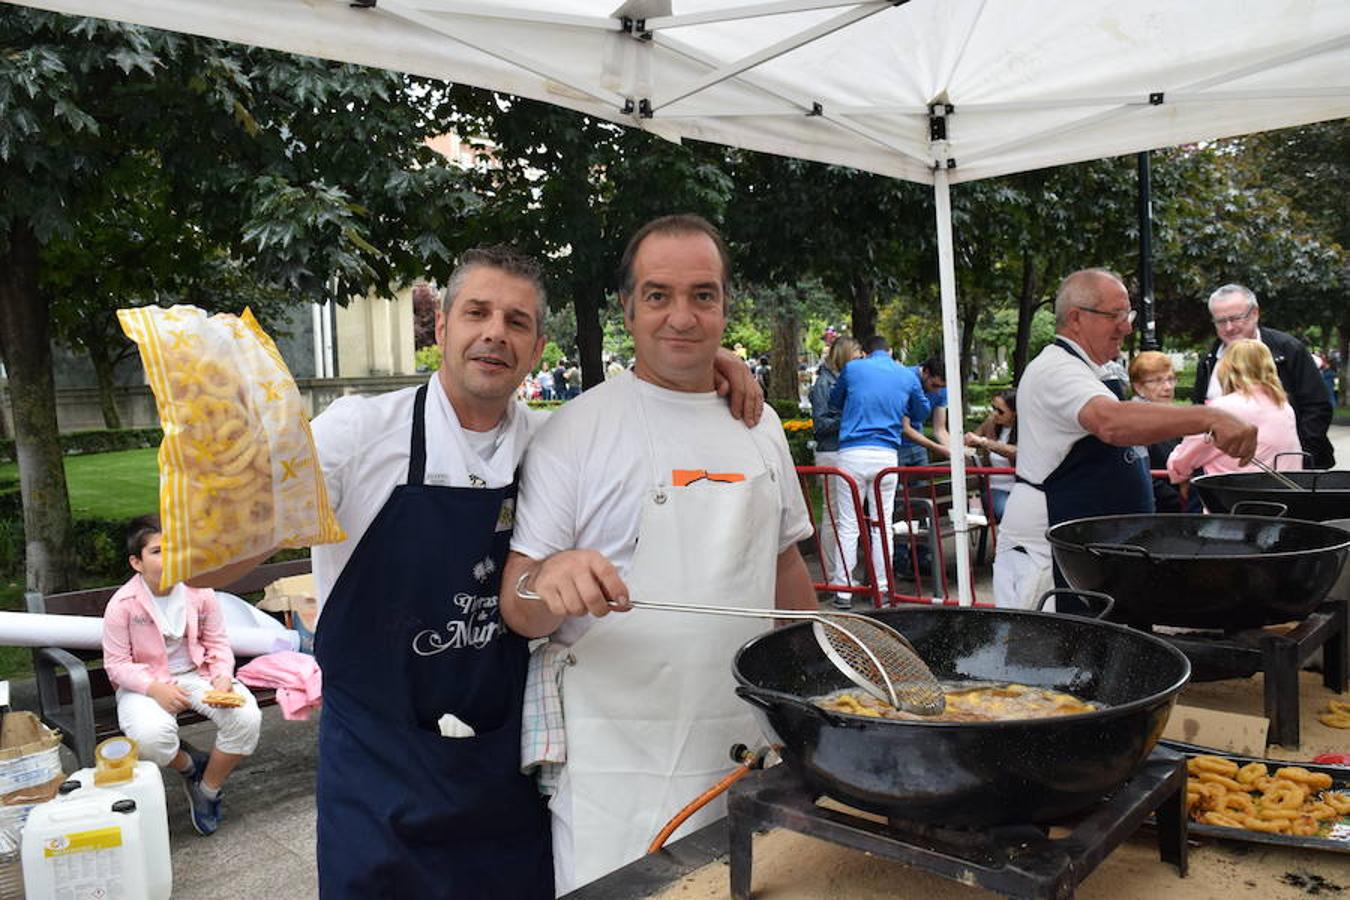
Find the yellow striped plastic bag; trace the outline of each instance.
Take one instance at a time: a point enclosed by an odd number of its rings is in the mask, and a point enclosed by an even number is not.
[[[150,307],[117,310],[124,333],[137,344],[164,433],[159,452],[163,571],[160,589],[275,549],[339,542],[345,538],[331,507],[309,425],[297,387],[275,345],[247,308],[241,315],[208,314],[194,306]]]

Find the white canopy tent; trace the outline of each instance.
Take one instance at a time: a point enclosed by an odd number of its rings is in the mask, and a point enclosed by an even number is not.
[[[615,11],[612,0],[357,0],[21,0],[26,5],[77,15],[96,16],[460,82],[557,104],[674,139],[685,137],[854,167],[935,186],[944,340],[951,408],[962,409],[948,188],[952,183],[1350,115],[1350,1],[1292,0],[1280,4],[1245,0],[1080,0],[1069,4],[1040,0],[773,0],[631,0]],[[968,541],[958,539],[958,595],[964,605],[971,599]],[[960,427],[953,429],[952,478],[965,482]],[[958,502],[952,512],[958,534],[966,533],[965,508]]]

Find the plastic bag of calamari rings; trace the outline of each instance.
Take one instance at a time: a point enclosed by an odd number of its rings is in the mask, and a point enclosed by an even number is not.
[[[159,453],[163,572],[160,589],[274,549],[338,542],[345,538],[331,507],[308,421],[297,387],[274,343],[247,308],[240,316],[207,313],[195,307],[180,305],[168,309],[152,306],[117,310],[124,333],[137,344],[164,433]]]

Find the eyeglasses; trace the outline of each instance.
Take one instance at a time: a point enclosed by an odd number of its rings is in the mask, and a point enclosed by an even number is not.
[[[1084,306],[1076,306],[1077,309],[1099,316],[1112,319],[1116,323],[1123,321],[1133,324],[1137,316],[1137,311],[1129,309],[1110,311],[1106,311]]]
[[[1240,314],[1212,319],[1213,324],[1216,328],[1220,328],[1248,320],[1256,310],[1256,305],[1250,305],[1245,312]]]

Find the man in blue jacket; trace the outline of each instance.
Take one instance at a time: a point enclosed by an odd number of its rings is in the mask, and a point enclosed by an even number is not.
[[[897,466],[905,419],[922,423],[931,411],[918,376],[892,359],[885,339],[877,335],[863,342],[866,357],[846,364],[830,396],[830,406],[843,410],[839,436],[839,464],[855,481],[869,510],[873,505],[873,484],[882,470]],[[843,554],[844,572],[852,572],[857,556],[858,520],[848,491],[836,491],[832,500]],[[871,534],[873,579],[884,596],[889,587],[880,553],[880,533],[874,525]],[[888,526],[892,516],[897,477],[893,473],[881,479],[882,506],[880,520]],[[838,594],[834,606],[843,609],[851,608],[851,594]],[[878,511],[871,509],[873,519]]]

